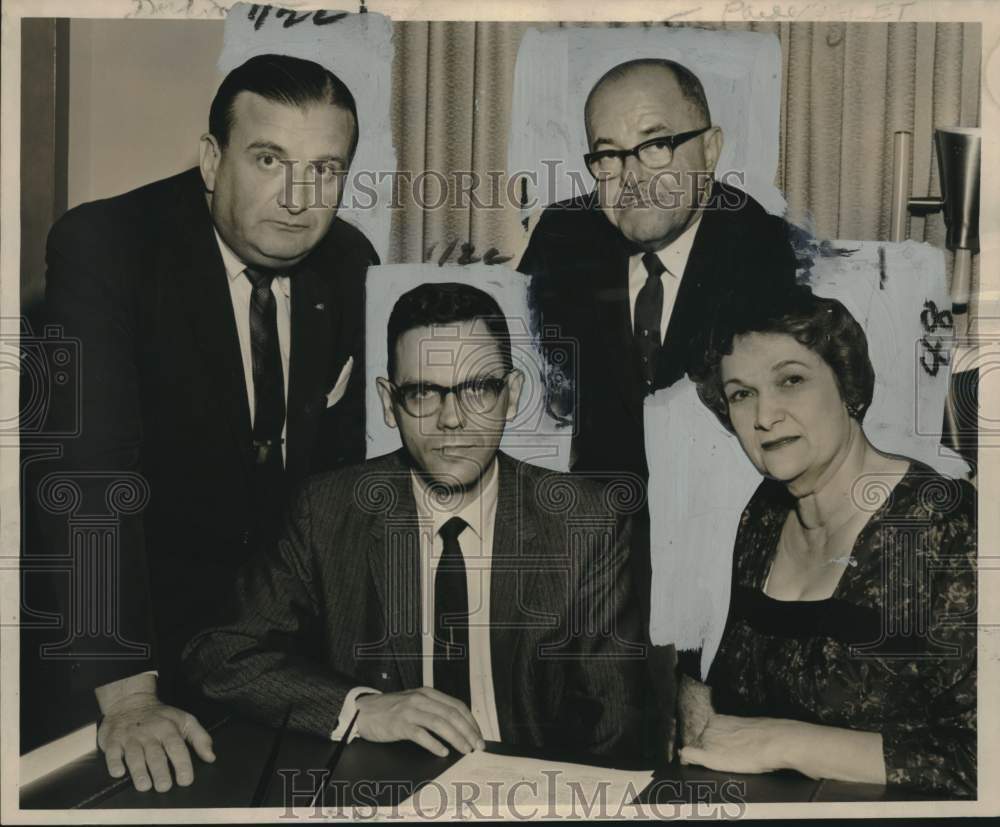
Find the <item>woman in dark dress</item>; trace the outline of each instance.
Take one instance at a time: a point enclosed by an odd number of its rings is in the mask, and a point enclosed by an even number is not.
[[[934,795],[975,796],[976,786],[976,497],[971,484],[946,478],[919,462],[879,452],[867,439],[861,423],[873,397],[874,377],[863,330],[842,305],[801,288],[790,293],[758,318],[740,318],[734,313],[718,324],[699,385],[699,396],[738,439],[751,462],[766,476],[742,514],[735,545],[731,604],[726,629],[708,678],[713,709],[685,716],[682,761],[730,772],[764,772],[788,767],[814,778],[905,785]]]

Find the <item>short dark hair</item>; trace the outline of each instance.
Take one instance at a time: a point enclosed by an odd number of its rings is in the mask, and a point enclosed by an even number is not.
[[[425,283],[403,294],[396,302],[390,314],[387,329],[387,367],[390,380],[394,378],[396,366],[396,343],[403,333],[416,328],[481,319],[496,341],[505,369],[509,371],[513,367],[509,329],[504,315],[495,299],[481,289],[464,284],[452,283]]]
[[[238,94],[245,91],[254,93],[272,102],[301,107],[313,104],[330,104],[350,112],[354,120],[354,131],[350,151],[352,156],[358,142],[359,126],[355,99],[346,85],[334,74],[315,62],[280,54],[265,54],[253,57],[230,72],[221,83],[212,102],[209,115],[209,131],[223,148],[227,146],[234,119],[233,104]]]
[[[709,334],[707,351],[701,364],[692,374],[700,398],[730,432],[735,431],[729,416],[727,397],[722,386],[721,369],[722,358],[732,353],[735,337],[751,333],[788,334],[821,357],[831,368],[849,415],[859,422],[863,420],[873,398],[875,375],[869,356],[866,336],[861,326],[839,300],[817,297],[807,285],[797,285],[791,288],[770,293],[766,301],[729,305],[717,312]]]
[[[710,111],[702,83],[690,69],[674,61],[656,58],[640,58],[619,64],[607,71],[592,87],[585,102],[585,122],[589,123],[589,113],[593,96],[605,82],[623,79],[637,70],[645,68],[662,68],[672,73],[678,84],[684,99],[695,108],[698,113],[704,117],[706,125],[711,125]]]

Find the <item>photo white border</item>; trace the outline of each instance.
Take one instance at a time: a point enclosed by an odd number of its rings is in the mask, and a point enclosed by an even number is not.
[[[582,21],[617,20],[738,21],[821,22],[837,20],[856,22],[982,22],[981,124],[983,136],[981,182],[979,332],[1000,339],[1000,57],[1000,4],[984,0],[874,2],[867,0],[618,0],[587,4],[570,0],[497,0],[471,3],[460,0],[367,0],[367,8],[396,20]],[[44,0],[5,0],[2,7],[0,131],[0,335],[16,337],[20,312],[20,18],[24,17],[183,19],[220,19],[230,0]],[[1000,704],[988,700],[997,697],[1000,650],[1000,585],[996,573],[980,569],[979,699],[979,800],[975,802],[899,802],[818,804],[748,804],[742,818],[877,817],[1000,814]],[[0,819],[5,823],[127,823],[268,822],[279,820],[282,809],[84,810],[19,811],[18,803],[18,752],[19,572],[0,565],[0,732]],[[1000,463],[985,450],[981,455],[978,481],[980,496],[980,558],[1000,569]],[[18,447],[16,440],[5,440],[0,455],[0,553],[5,561],[19,554]],[[1000,372],[985,364],[980,386],[981,423],[1000,423]],[[18,415],[18,385],[4,370],[0,390],[0,417],[7,420]],[[298,10],[334,9],[357,11],[360,3],[286,1],[274,4]]]

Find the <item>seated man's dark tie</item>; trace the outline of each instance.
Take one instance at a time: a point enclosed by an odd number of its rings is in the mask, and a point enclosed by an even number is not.
[[[284,383],[277,328],[277,305],[271,286],[275,273],[246,268],[245,272],[253,287],[250,306],[250,331],[254,392],[253,446],[256,465],[268,469],[267,477],[283,469],[281,444],[286,411],[284,393]]]
[[[467,525],[460,517],[452,517],[438,530],[443,540],[443,552],[435,573],[434,598],[434,688],[464,702],[467,706],[471,705],[469,661],[468,604],[466,570],[458,538]]]
[[[637,295],[634,316],[634,332],[640,367],[640,373],[648,391],[651,391],[656,372],[656,365],[661,346],[660,328],[663,309],[664,292],[661,276],[667,270],[655,253],[647,252],[642,256],[642,262],[647,271],[647,279]]]

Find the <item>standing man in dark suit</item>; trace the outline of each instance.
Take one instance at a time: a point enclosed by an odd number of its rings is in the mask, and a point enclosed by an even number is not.
[[[193,772],[185,741],[210,760],[211,740],[194,716],[160,701],[180,702],[175,681],[181,648],[192,633],[207,623],[243,560],[275,538],[289,485],[310,473],[361,460],[364,456],[363,361],[364,272],[378,257],[363,234],[336,217],[342,188],[358,139],[357,109],[352,94],[336,76],[315,63],[283,55],[253,57],[226,77],[215,96],[200,147],[200,167],[108,200],[85,204],[68,212],[52,229],[48,243],[47,318],[81,343],[80,437],[66,440],[58,469],[80,493],[82,510],[101,508],[114,485],[129,487],[133,514],[121,517],[116,547],[99,563],[111,572],[106,593],[85,595],[79,611],[108,618],[100,629],[70,640],[75,680],[95,689],[103,717],[97,735],[112,776],[122,776],[127,766],[137,789],[171,787],[168,757],[180,785],[191,783]],[[67,524],[48,509],[41,520],[46,549],[66,549]],[[68,416],[75,400],[55,399],[55,417]],[[78,569],[99,565],[84,553],[73,560]]]
[[[675,383],[704,350],[705,334],[717,303],[735,295],[748,302],[766,301],[766,291],[793,283],[795,264],[785,221],[769,215],[746,193],[713,180],[722,145],[721,129],[713,125],[702,84],[690,70],[669,60],[638,59],[612,68],[592,88],[584,108],[589,149],[585,162],[597,182],[592,194],[552,205],[542,215],[518,268],[532,277],[532,304],[538,326],[558,328],[558,338],[576,340],[577,362],[552,367],[551,385],[575,381],[576,410],[555,410],[575,419],[572,469],[602,477],[619,474],[648,478],[643,434],[643,400],[647,394]],[[633,558],[644,623],[649,619],[650,564],[646,520],[637,519]]]
[[[240,574],[235,605],[227,622],[196,635],[184,654],[189,673],[210,697],[276,725],[290,703],[292,727],[337,739],[350,733],[372,741],[411,740],[442,756],[452,747],[464,753],[483,746],[484,740],[608,753],[637,753],[642,654],[627,562],[628,523],[614,514],[594,483],[516,461],[497,451],[507,421],[515,417],[524,377],[513,365],[507,323],[495,301],[477,288],[457,284],[427,285],[404,294],[394,306],[388,325],[388,377],[377,380],[386,423],[400,431],[404,449],[356,467],[315,477],[306,484],[292,509],[283,537],[268,555],[260,555]]]

